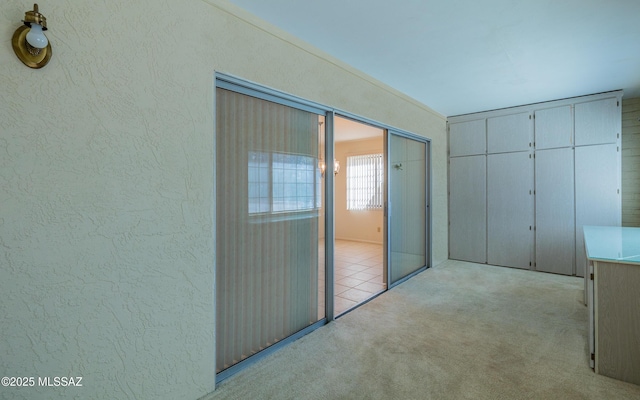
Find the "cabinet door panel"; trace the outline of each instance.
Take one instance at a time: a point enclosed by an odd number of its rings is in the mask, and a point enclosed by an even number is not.
[[[487,120],[487,149],[489,153],[497,153],[529,150],[532,139],[532,121],[528,112],[489,118]]]
[[[533,188],[533,162],[528,152],[519,152],[491,155],[487,156],[487,259],[490,264],[529,269],[533,247],[533,219],[534,209],[532,192]]]
[[[449,250],[451,259],[482,263],[486,263],[486,156],[482,155],[450,158],[450,184],[449,219],[450,223],[449,232]]]
[[[618,192],[619,186],[619,155],[616,144],[603,145],[580,147],[575,147],[575,178],[576,214],[576,275],[583,276],[586,266],[586,261],[583,230],[584,225],[621,226],[621,198]]]
[[[565,147],[570,147],[573,143],[573,115],[571,105],[557,107],[535,111],[535,145],[536,149],[545,149]]]
[[[535,176],[536,260],[536,269],[540,271],[549,272],[567,275],[572,275],[574,270],[575,242],[574,194],[574,171],[573,148],[561,148],[548,150],[536,151],[535,160]]]
[[[577,146],[612,143],[616,142],[619,131],[619,125],[621,120],[620,111],[617,104],[617,98],[606,99],[575,104],[575,142]]]
[[[486,150],[486,124],[485,119],[476,120],[449,124],[449,137],[450,157],[460,156],[485,154]]]

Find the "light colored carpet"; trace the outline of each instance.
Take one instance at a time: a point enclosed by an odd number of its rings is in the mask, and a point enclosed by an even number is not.
[[[302,338],[223,382],[206,400],[221,399],[640,399],[640,387],[595,374],[588,366],[587,349],[587,309],[583,304],[583,279],[454,261],[448,261],[420,274],[352,312]]]

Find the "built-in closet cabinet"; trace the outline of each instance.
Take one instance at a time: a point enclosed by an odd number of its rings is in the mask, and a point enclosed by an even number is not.
[[[536,270],[561,274],[583,276],[586,264],[582,229],[584,225],[621,225],[620,175],[621,91],[600,94],[449,118],[449,232],[450,258],[454,259]]]
[[[509,115],[487,118],[487,153],[499,153],[523,151],[527,151],[531,150],[531,146],[533,130],[531,114],[528,112]]]
[[[487,220],[486,216],[487,208],[486,155],[452,157],[449,166],[449,174],[451,178],[449,188],[450,196],[449,209],[450,213],[449,224],[449,235],[458,239],[449,243],[450,257],[460,260],[481,263],[487,263],[486,248],[487,231],[486,226]]]
[[[449,189],[449,231],[450,235],[459,239],[455,241],[449,241],[449,250],[455,259],[486,264],[487,236],[487,184],[486,180],[487,174],[486,167],[487,163],[486,146],[486,119],[480,119],[457,123],[449,124],[449,140],[451,152],[449,167],[450,184]]]
[[[480,119],[453,124],[450,124],[449,130],[450,157],[476,155],[480,154],[485,155],[487,147],[486,144],[487,140],[486,135],[486,119]]]
[[[535,110],[534,114],[535,180],[535,251],[536,257],[534,266],[537,270],[568,275],[573,275],[575,267],[575,247],[574,188],[573,111],[572,104]]]
[[[621,158],[620,154],[621,114],[621,97],[582,102],[576,105],[575,110],[576,118],[575,129],[576,141],[575,156],[575,189],[576,199],[575,208],[576,222],[575,226],[576,236],[575,255],[577,276],[585,276],[587,269],[586,251],[584,242],[583,227],[587,225],[602,226],[621,226],[621,220]],[[585,305],[587,301],[587,289],[588,283],[585,278]]]
[[[449,146],[450,150],[449,171],[449,235],[459,239],[454,241],[449,240],[449,253],[455,255],[454,259],[482,263],[487,263],[487,122],[484,118],[456,123],[449,124]]]
[[[534,212],[533,207],[533,161],[529,151],[494,154],[488,155],[487,164],[487,264],[506,266],[529,269],[532,261]]]
[[[535,269],[542,271],[569,275],[573,275],[574,268],[575,244],[574,191],[574,150],[570,147],[552,149],[536,150],[535,155],[535,249]]]
[[[621,119],[621,107],[619,98],[610,98],[606,99],[583,102],[575,104],[575,142],[576,146],[594,145],[612,143],[616,143],[619,138]]]
[[[569,147],[572,147],[574,143],[573,136],[573,122],[574,118],[572,105],[561,106],[536,110],[534,114],[535,120],[535,149],[538,150]]]
[[[582,102],[575,105],[575,184],[576,202],[575,206],[576,224],[576,275],[584,276],[587,264],[585,253],[583,230],[583,226],[588,225],[621,226],[621,155],[620,150],[621,118],[621,92],[619,96]]]
[[[618,144],[606,144],[580,147],[576,147],[575,154],[576,184],[575,188],[576,198],[576,244],[577,276],[584,276],[586,265],[586,259],[583,232],[583,226],[587,225],[604,226],[621,226],[620,185],[620,153]]]
[[[487,263],[528,269],[532,261],[532,245],[534,216],[533,211],[533,189],[534,179],[531,147],[533,138],[532,119],[530,112],[517,113],[487,118]]]

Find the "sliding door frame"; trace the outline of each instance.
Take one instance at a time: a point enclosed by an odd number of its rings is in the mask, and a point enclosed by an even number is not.
[[[335,236],[335,191],[334,187],[335,183],[335,175],[331,173],[333,164],[328,160],[335,160],[334,132],[335,114],[333,110],[326,112],[325,123],[325,162],[327,163],[329,172],[325,174],[325,260],[325,315],[327,323],[335,319],[334,300],[335,276],[334,272]]]
[[[432,266],[432,218],[431,211],[432,197],[431,199],[432,187],[431,150],[431,139],[406,131],[391,126],[377,121],[356,115],[345,111],[334,109],[333,115],[348,119],[360,123],[366,124],[384,130],[384,161],[385,169],[384,192],[383,239],[385,280],[387,287],[385,291],[409,279]],[[426,201],[425,208],[425,233],[426,237],[425,252],[425,266],[391,284],[390,280],[391,275],[390,270],[391,264],[390,259],[389,220],[391,216],[388,209],[388,192],[390,176],[388,165],[389,165],[389,150],[388,141],[391,134],[425,144],[425,176],[427,180],[425,187],[425,197]],[[362,302],[358,306],[363,304],[385,292],[383,291]],[[333,140],[333,132],[331,134]]]
[[[213,95],[213,115],[216,116],[216,88],[225,89],[282,105],[325,116],[325,159],[330,160],[334,159],[334,119],[336,115],[383,129],[386,137],[391,133],[426,143],[427,208],[425,216],[427,220],[426,267],[402,279],[404,281],[432,265],[431,205],[431,186],[430,139],[407,132],[373,120],[307,100],[224,73],[216,72],[214,76]],[[216,374],[216,384],[257,361],[316,329],[335,319],[334,308],[334,253],[335,227],[334,204],[334,174],[328,173],[325,177],[325,214],[324,218],[325,234],[325,317],[242,361]],[[216,157],[217,145],[217,137],[216,124],[214,124],[213,173],[213,200],[217,200],[217,161]],[[217,214],[215,201],[212,206],[212,215],[214,248],[217,254]],[[386,215],[386,197],[385,200],[384,237],[386,247],[388,243],[388,219]],[[213,262],[214,275],[213,290],[217,294],[217,261],[215,256]],[[217,324],[217,307],[214,294],[214,320]],[[385,258],[388,273],[389,263],[387,251]],[[385,180],[385,196],[387,196],[387,180]],[[387,290],[394,286],[387,283]],[[388,156],[385,148],[385,164]]]
[[[331,109],[312,102],[300,99],[275,90],[266,88],[229,75],[215,73],[214,98],[217,89],[223,89],[281,105],[325,117],[325,151],[328,156],[332,156],[334,150],[327,139],[332,139],[331,135],[326,135],[326,131],[330,133],[333,122]],[[315,322],[286,337],[241,361],[221,371],[216,373],[216,383],[220,383],[225,379],[301,337],[324,325],[331,320],[333,311],[333,285],[327,284],[333,280],[333,267],[332,248],[325,245],[325,315],[321,317]],[[325,241],[333,237],[333,190],[329,185],[333,185],[333,174],[325,174],[325,216],[324,220],[325,228]],[[217,183],[215,179],[218,167],[216,157],[218,142],[217,132],[214,132],[214,178],[213,199],[217,200]],[[217,254],[217,208],[214,204],[213,211],[213,228],[216,252]],[[218,283],[215,278],[217,274],[217,257],[214,257],[214,293],[217,293],[217,287]],[[214,319],[217,325],[217,305],[214,305]],[[217,112],[217,105],[214,99],[214,116]],[[213,348],[217,351],[217,345]]]
[[[432,189],[431,150],[431,140],[427,138],[408,132],[395,129],[396,128],[387,128],[385,138],[385,173],[388,179],[385,179],[385,223],[386,227],[385,236],[385,252],[387,259],[387,290],[392,288],[408,280],[432,266],[432,224],[431,205],[432,201],[431,197]],[[427,181],[425,185],[425,254],[424,265],[415,271],[391,283],[391,270],[392,266],[391,259],[391,241],[388,236],[391,223],[391,219],[393,216],[388,203],[389,191],[391,187],[391,167],[389,162],[390,144],[391,135],[425,144],[425,177]]]

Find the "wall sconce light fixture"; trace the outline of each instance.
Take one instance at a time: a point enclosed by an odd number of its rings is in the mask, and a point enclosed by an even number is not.
[[[43,31],[47,30],[46,19],[43,15],[39,13],[38,5],[34,3],[34,10],[25,12],[24,24],[17,29],[14,34],[12,40],[12,44],[14,51],[19,59],[28,67],[36,69],[44,67],[50,60],[52,53],[51,45],[48,40]]]
[[[319,167],[321,171],[321,175],[324,177],[325,172],[326,168],[326,163],[322,160],[320,160],[319,163]],[[340,165],[338,161],[334,159],[334,175],[337,175],[340,169]]]

